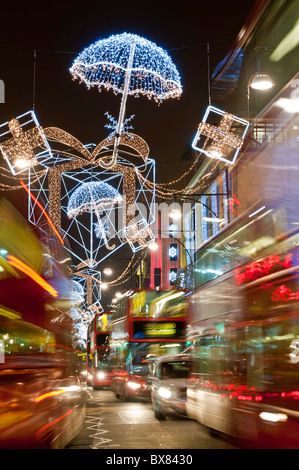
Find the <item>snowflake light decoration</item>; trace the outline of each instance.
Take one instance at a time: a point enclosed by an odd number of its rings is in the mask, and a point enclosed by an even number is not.
[[[73,78],[84,82],[88,88],[97,86],[100,92],[103,87],[108,90],[112,89],[115,94],[122,93],[122,98],[118,121],[113,123],[114,131],[116,137],[111,161],[107,162],[100,159],[99,164],[104,168],[112,168],[116,163],[121,134],[125,131],[123,124],[129,122],[125,118],[127,96],[132,95],[136,97],[143,95],[160,103],[163,99],[180,97],[182,91],[181,80],[178,72],[167,52],[149,40],[134,34],[123,33],[98,41],[83,50],[75,60],[70,70]]]

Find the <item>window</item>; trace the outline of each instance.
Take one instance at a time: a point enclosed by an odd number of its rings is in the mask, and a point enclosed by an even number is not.
[[[169,273],[169,277],[170,285],[172,286],[176,283],[178,274],[177,272],[177,268],[171,268]]]
[[[177,261],[178,257],[178,248],[176,243],[171,243],[169,249],[169,255],[170,261]]]

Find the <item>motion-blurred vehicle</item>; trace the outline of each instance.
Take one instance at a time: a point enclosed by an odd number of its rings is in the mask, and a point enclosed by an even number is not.
[[[151,364],[143,354],[139,354],[134,359],[129,371],[117,372],[113,374],[113,387],[116,397],[128,399],[139,398],[150,400],[151,394]]]
[[[181,415],[186,415],[186,399],[187,383],[192,363],[190,355],[186,354],[181,354],[177,355],[169,355],[159,358],[156,362],[154,368],[154,379],[152,383],[152,391],[151,396],[152,404],[155,416],[158,420],[162,420],[166,419],[166,416]]]
[[[75,437],[84,421],[85,415],[86,392],[80,384],[77,355],[72,345],[72,333],[73,325],[70,313],[70,282],[66,271],[70,258],[58,239],[49,231],[36,230],[3,198],[0,202],[0,404],[0,448],[63,448]]]
[[[112,368],[110,362],[110,333],[111,327],[110,323],[111,319],[111,312],[103,312],[95,315],[88,328],[87,337],[87,385],[91,386],[95,389],[106,387],[110,387],[112,383]]]
[[[152,359],[164,355],[167,350],[172,354],[177,354],[184,350],[186,345],[186,324],[187,320],[185,292],[180,290],[162,291],[147,289],[128,291],[116,304],[112,322],[111,341],[111,361],[113,369],[112,387],[117,397],[130,398],[136,397],[151,400]]]
[[[299,347],[299,278],[298,274],[299,246],[299,230],[297,224],[293,227],[292,220],[282,216],[292,207],[279,200],[255,205],[228,225],[198,251],[197,258],[195,288],[190,297],[191,307],[188,339],[193,343],[190,352],[194,362],[187,390],[187,416],[213,429],[240,439],[249,440],[261,447],[298,448],[299,438]],[[291,225],[290,230],[280,231],[283,223]],[[233,253],[228,250],[229,246],[235,246]],[[205,266],[210,267],[209,273]]]

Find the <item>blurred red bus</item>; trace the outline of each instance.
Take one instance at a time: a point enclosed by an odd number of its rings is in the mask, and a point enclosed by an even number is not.
[[[95,389],[111,385],[112,381],[112,369],[110,363],[110,342],[111,320],[112,312],[104,312],[95,315],[88,328],[87,339],[87,384],[91,386]]]
[[[111,359],[113,367],[113,379],[112,386],[116,396],[125,398],[138,397],[150,399],[151,393],[151,368],[154,358],[167,354],[176,354],[181,352],[185,349],[186,333],[186,304],[184,292],[175,290],[166,292],[146,289],[142,290],[131,291],[118,300],[113,317],[111,337]]]
[[[299,263],[299,230],[293,226],[288,206],[283,201],[275,202],[261,201],[228,225],[199,249],[195,265],[195,289],[190,297],[191,313],[187,339],[192,343],[190,350],[193,361],[193,368],[187,390],[187,412],[190,417],[209,427],[262,447],[298,448],[299,438]],[[285,224],[286,232],[281,230]]]
[[[78,380],[77,367],[77,356],[72,346],[72,322],[69,313],[70,304],[69,299],[70,283],[66,274],[66,269],[70,259],[67,253],[55,236],[47,236],[45,231],[38,231],[38,236],[17,211],[3,198],[0,202],[0,400],[0,448],[63,448],[72,440],[80,428],[85,416],[85,393]]]

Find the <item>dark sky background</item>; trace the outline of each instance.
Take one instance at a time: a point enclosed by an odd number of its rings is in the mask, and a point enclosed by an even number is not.
[[[210,45],[210,72],[224,58],[244,23],[255,2],[251,0],[204,1],[174,0],[120,2],[87,0],[59,1],[45,2],[6,2],[1,4],[0,46],[1,50],[0,77],[6,83],[5,103],[0,105],[0,124],[33,108],[33,56],[36,49],[35,109],[38,120],[43,127],[56,126],[68,131],[85,144],[89,142],[100,143],[111,131],[104,127],[107,122],[104,112],[108,111],[117,119],[122,95],[103,90],[100,94],[97,89],[87,90],[84,84],[72,80],[69,70],[75,57],[86,47],[98,40],[125,32],[137,34],[157,44],[169,53],[181,76],[183,93],[180,99],[166,100],[160,106],[144,97],[137,98],[128,97],[126,117],[135,114],[133,122],[134,132],[146,140],[150,148],[150,157],[156,160],[157,182],[168,182],[184,173],[192,160],[191,142],[208,103],[207,41]]]

